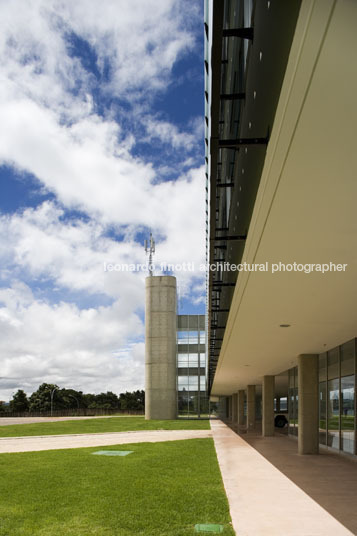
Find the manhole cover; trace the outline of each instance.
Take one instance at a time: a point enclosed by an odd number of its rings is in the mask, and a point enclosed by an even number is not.
[[[195,531],[198,532],[204,532],[209,533],[207,532],[216,533],[222,533],[223,531],[223,525],[215,524],[196,524],[195,527]]]
[[[91,453],[94,455],[113,456],[127,456],[127,455],[132,453],[134,451],[119,451],[110,450],[106,451],[98,451]]]

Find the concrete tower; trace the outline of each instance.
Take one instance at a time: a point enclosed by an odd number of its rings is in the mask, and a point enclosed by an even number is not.
[[[172,276],[148,276],[146,280],[146,341],[145,348],[146,352],[145,375],[145,419],[173,419],[177,418],[176,381],[176,278]]]

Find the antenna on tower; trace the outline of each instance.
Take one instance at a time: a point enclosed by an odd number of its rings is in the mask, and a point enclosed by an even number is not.
[[[145,253],[150,255],[149,256],[149,275],[153,277],[153,255],[155,252],[155,242],[152,236],[152,234],[150,231],[150,236],[149,241],[145,239],[144,243]]]

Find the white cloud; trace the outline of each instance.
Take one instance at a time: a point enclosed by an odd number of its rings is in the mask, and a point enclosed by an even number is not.
[[[143,344],[139,342],[127,346],[127,340],[143,334],[143,324],[135,313],[128,313],[118,300],[112,306],[80,310],[74,304],[62,303],[52,307],[46,303],[29,297],[30,289],[22,284],[15,284],[12,288],[0,291],[0,301],[3,305],[0,309],[0,351],[3,356],[2,363],[2,378],[11,380],[13,388],[23,388],[30,393],[43,381],[60,383],[64,386],[95,392],[110,390],[117,392],[142,388],[144,363]]]
[[[166,121],[158,120],[157,119],[148,117],[144,122],[149,140],[159,140],[165,144],[171,144],[175,148],[183,147],[187,150],[189,150],[198,143],[195,136],[193,133],[180,131],[176,126]]]
[[[3,375],[21,383],[21,378],[27,378],[28,390],[45,379],[88,390],[109,388],[115,391],[139,387],[143,385],[143,327],[136,311],[144,306],[144,274],[104,272],[103,262],[142,263],[145,253],[135,237],[144,229],[151,228],[158,239],[156,260],[170,263],[193,262],[198,266],[204,259],[204,172],[192,155],[192,148],[202,134],[202,121],[195,117],[183,130],[163,119],[151,105],[157,92],[165,92],[172,81],[172,69],[177,59],[195,46],[194,23],[199,15],[198,4],[183,0],[105,0],[79,0],[75,2],[54,0],[9,0],[0,4],[0,61],[1,73],[0,96],[0,163],[33,175],[44,189],[54,194],[56,200],[0,218],[0,252],[3,286],[0,297],[4,305],[0,310],[1,350],[6,357]],[[170,145],[179,155],[175,179],[165,183],[162,178],[176,166],[165,156],[156,167],[147,154],[144,161],[134,154],[136,143],[155,139]],[[181,296],[190,296],[197,304],[202,294],[202,274],[179,273]],[[95,62],[100,81],[70,49],[70,39],[83,39],[82,50],[87,46],[93,67]],[[112,305],[81,308],[73,293],[84,296],[104,295]],[[59,296],[58,303],[53,304],[53,297],[34,295],[24,281],[33,287],[50,285]],[[93,92],[95,87],[109,102],[100,111]],[[67,219],[68,209],[80,209],[88,218]],[[107,236],[111,228],[125,237],[120,242]],[[113,102],[113,98],[128,102],[126,107]],[[68,303],[60,299],[65,288]]]

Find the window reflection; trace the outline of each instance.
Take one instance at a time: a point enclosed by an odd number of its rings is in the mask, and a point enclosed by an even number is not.
[[[355,443],[354,439],[355,417],[355,402],[354,375],[341,377],[341,447],[344,452],[354,453],[354,449]]]
[[[327,384],[325,380],[319,384],[319,443],[326,445],[327,440],[326,435],[327,426],[326,411],[326,392]]]
[[[328,381],[328,400],[327,398],[328,406],[328,427],[327,442],[328,446],[339,449],[339,437],[340,419],[339,410],[340,406],[339,393],[339,378]]]

